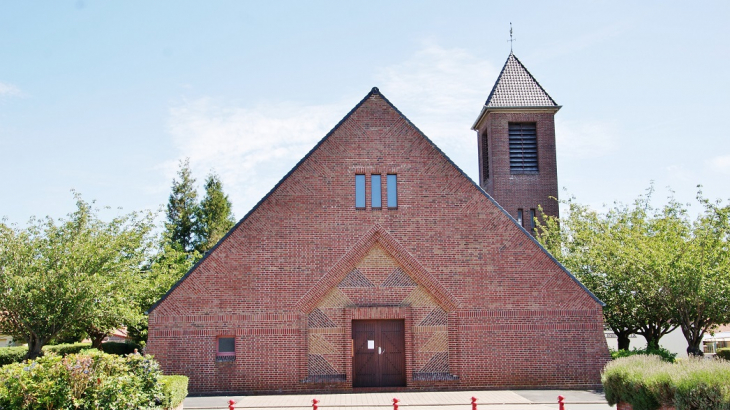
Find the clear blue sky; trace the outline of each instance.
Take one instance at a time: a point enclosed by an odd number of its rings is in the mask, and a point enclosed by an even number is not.
[[[559,184],[580,201],[597,207],[615,200],[630,201],[655,181],[661,199],[670,185],[681,201],[692,201],[699,183],[710,198],[730,198],[730,75],[730,2],[524,1],[520,2],[340,1],[206,1],[106,2],[86,1],[0,2],[0,215],[22,224],[32,215],[61,217],[75,208],[71,188],[101,204],[131,210],[156,209],[165,203],[180,159],[188,156],[200,185],[211,168],[220,174],[239,219],[375,85],[474,179],[478,178],[476,135],[470,128],[509,53],[509,22],[514,24],[514,52],[563,109],[557,114]]]

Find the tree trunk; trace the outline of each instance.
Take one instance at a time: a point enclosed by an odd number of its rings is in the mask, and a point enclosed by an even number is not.
[[[618,343],[618,349],[621,350],[629,350],[630,342],[630,333],[626,332],[620,332],[622,333],[617,333]]]
[[[705,355],[701,346],[701,340],[700,340],[695,343],[689,344],[687,348],[687,349],[688,356],[701,357]]]
[[[681,328],[684,336],[688,344],[687,350],[686,350],[689,356],[700,357],[704,356],[702,341],[705,333],[710,326],[709,324],[702,326],[702,323],[683,321]]]
[[[655,323],[650,323],[643,326],[640,329],[637,333],[643,336],[646,340],[648,350],[655,350],[660,348],[659,341],[663,336],[677,328],[677,325],[672,325],[669,321],[659,322]]]
[[[28,351],[23,359],[26,360],[34,360],[39,357],[43,355],[42,347],[44,346],[47,341],[41,338],[36,337],[36,336],[32,334],[27,338],[28,346]]]
[[[658,333],[659,332],[654,332],[650,331],[643,334],[647,344],[647,350],[655,350],[659,349],[659,341],[661,337]]]
[[[103,339],[108,335],[105,333],[99,332],[87,331],[92,342],[92,346],[90,347],[100,350],[102,350],[102,345]]]
[[[704,356],[702,341],[705,332],[690,332],[689,337],[685,333],[685,337],[688,343],[687,352],[689,357],[700,357]]]

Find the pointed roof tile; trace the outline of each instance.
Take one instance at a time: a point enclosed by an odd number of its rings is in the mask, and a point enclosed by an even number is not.
[[[558,104],[550,97],[514,54],[510,54],[485,104],[486,108],[509,107],[558,107]]]

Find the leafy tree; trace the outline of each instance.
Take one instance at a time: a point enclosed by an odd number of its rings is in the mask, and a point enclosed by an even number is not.
[[[202,254],[211,248],[234,226],[235,222],[231,209],[231,203],[223,191],[222,183],[217,175],[213,173],[207,177],[205,184],[205,196],[197,209],[195,230],[196,244],[196,250]]]
[[[87,335],[86,331],[78,326],[67,328],[61,331],[48,342],[49,345],[65,344],[69,344],[78,343],[85,339],[89,335]]]
[[[170,240],[163,234],[162,238],[158,240],[159,248],[157,252],[151,259],[139,275],[139,285],[135,299],[135,308],[142,315],[141,319],[132,325],[128,326],[128,335],[137,342],[146,342],[148,321],[144,313],[152,307],[177,281],[181,279],[199,258],[199,254],[195,251],[188,253],[171,244]]]
[[[174,179],[172,185],[172,191],[169,197],[166,215],[167,219],[166,228],[167,232],[172,244],[187,252],[192,251],[195,246],[195,237],[196,215],[198,206],[197,201],[197,193],[194,186],[195,180],[192,176],[189,164],[189,158],[180,162],[180,168],[178,172],[178,179]]]
[[[701,336],[715,325],[730,322],[730,263],[728,207],[721,207],[720,202],[712,203],[697,195],[705,210],[694,223],[689,219],[686,207],[671,198],[665,207],[657,209],[650,206],[652,187],[647,194],[637,199],[632,206],[615,205],[603,215],[568,200],[569,213],[559,221],[546,216],[543,223],[537,220],[539,231],[538,240],[586,285],[598,297],[606,303],[604,314],[606,322],[619,338],[619,349],[628,349],[630,333],[637,333],[644,336],[650,349],[656,349],[662,336],[680,326],[688,342],[688,354],[701,354]]]
[[[730,206],[723,206],[719,200],[713,203],[702,197],[701,190],[697,197],[704,210],[693,222],[688,218],[686,210],[674,203],[666,207],[659,233],[664,239],[667,249],[666,254],[671,268],[667,283],[669,297],[667,301],[674,309],[674,319],[679,325],[688,344],[687,351],[688,355],[703,356],[702,341],[705,334],[715,326],[730,322],[730,248],[729,244],[730,230]]]
[[[566,202],[569,206],[569,212],[559,222],[557,218],[544,215],[537,220],[538,234],[537,238],[547,250],[551,253],[606,305],[603,310],[605,322],[617,336],[619,349],[628,350],[630,342],[629,336],[639,330],[638,303],[634,290],[636,278],[632,274],[624,256],[624,248],[614,245],[622,240],[617,234],[611,235],[609,223],[596,212],[571,200]]]
[[[135,312],[127,307],[133,303],[133,292],[125,291],[133,284],[145,255],[147,235],[152,227],[152,215],[133,213],[115,218],[109,223],[101,221],[93,207],[76,195],[77,209],[64,220],[55,221],[49,217],[32,220],[26,229],[4,225],[0,226],[0,331],[25,339],[30,347],[25,358],[35,358],[42,354],[41,348],[62,331],[76,327],[92,331],[107,332],[131,319]]]

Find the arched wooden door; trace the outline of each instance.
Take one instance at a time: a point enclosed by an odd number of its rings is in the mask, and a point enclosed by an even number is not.
[[[406,385],[405,364],[405,328],[403,320],[353,320],[352,325],[353,349],[353,387],[394,387]]]

